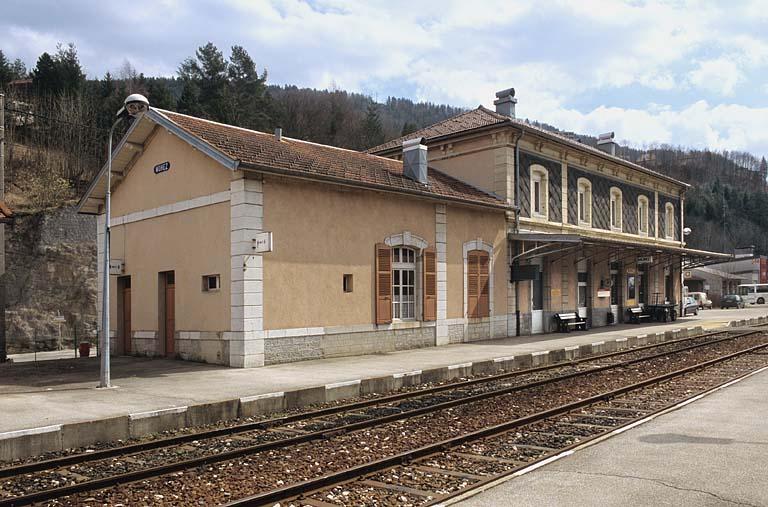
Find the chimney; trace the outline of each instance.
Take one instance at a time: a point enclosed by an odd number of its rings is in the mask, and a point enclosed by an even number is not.
[[[274,133],[275,139],[279,142],[281,141],[282,137],[282,129],[281,127],[277,127],[276,129],[275,127]]]
[[[496,108],[496,112],[503,115],[515,118],[515,105],[518,99],[514,98],[515,94],[514,88],[510,88],[505,90],[500,91],[495,94],[497,98],[494,102]]]
[[[424,142],[423,138],[419,137],[414,139],[403,142],[403,171],[405,176],[424,185],[428,185],[427,174],[427,155],[428,149]]]
[[[611,155],[616,156],[616,144],[614,141],[615,132],[610,132],[598,135],[597,148]]]

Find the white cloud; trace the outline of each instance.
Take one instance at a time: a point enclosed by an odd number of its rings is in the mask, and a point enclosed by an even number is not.
[[[744,80],[744,75],[733,59],[721,58],[698,62],[698,68],[690,72],[688,76],[691,83],[695,86],[708,91],[728,96],[733,95],[736,86]]]

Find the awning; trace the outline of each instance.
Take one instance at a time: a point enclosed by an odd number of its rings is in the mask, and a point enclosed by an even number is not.
[[[692,268],[732,260],[734,255],[687,248],[679,246],[656,243],[651,244],[626,240],[622,238],[599,238],[583,236],[578,234],[567,234],[532,232],[508,233],[508,239],[515,241],[537,242],[542,244],[517,256],[519,260],[547,255],[561,252],[566,253],[592,246],[616,250],[612,253],[622,254],[626,257],[659,255],[678,256],[682,258],[684,268]]]

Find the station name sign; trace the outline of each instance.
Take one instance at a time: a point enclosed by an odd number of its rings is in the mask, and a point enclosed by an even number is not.
[[[165,161],[165,162],[155,165],[153,170],[155,174],[158,174],[169,171],[169,170],[171,166],[169,161]]]
[[[651,256],[638,256],[636,260],[637,264],[651,264],[653,261],[653,257]]]

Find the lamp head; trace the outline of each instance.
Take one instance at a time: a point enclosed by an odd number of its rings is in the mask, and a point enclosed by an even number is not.
[[[683,235],[686,236],[690,235],[692,231],[691,228],[687,227],[686,226],[683,230]]]
[[[125,99],[123,107],[118,111],[116,116],[120,117],[125,114],[131,117],[137,116],[145,112],[149,109],[149,102],[147,98],[140,94],[131,94]]]

